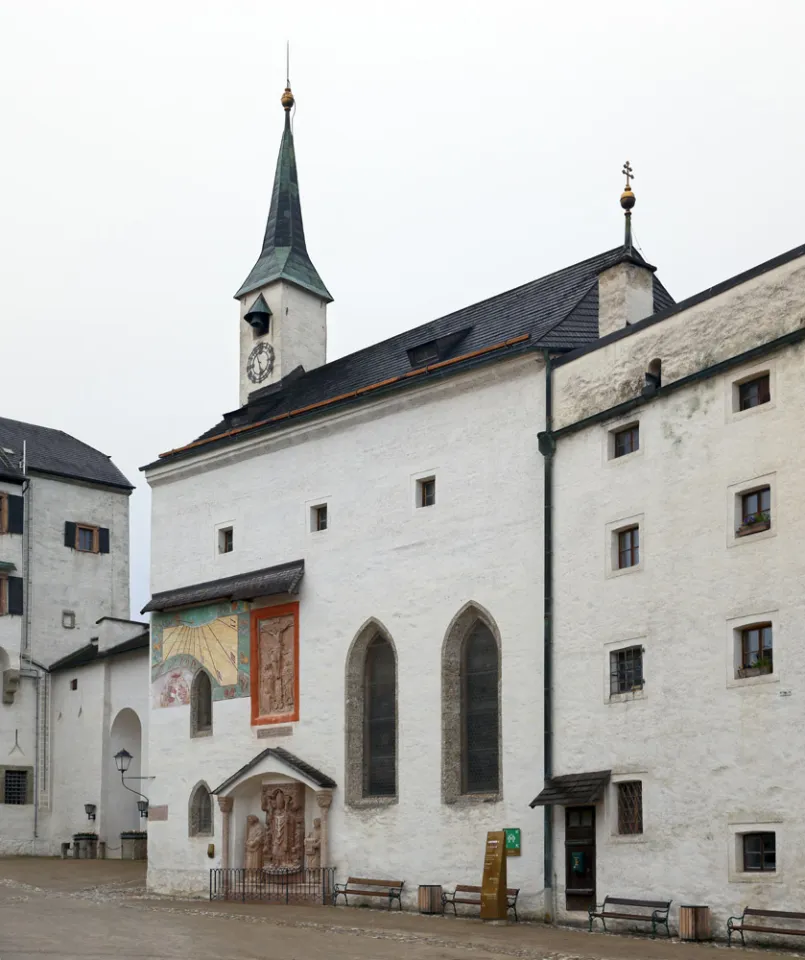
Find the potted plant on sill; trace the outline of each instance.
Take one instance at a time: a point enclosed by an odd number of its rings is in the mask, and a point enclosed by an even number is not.
[[[744,536],[770,529],[770,511],[760,511],[754,514],[750,514],[744,517],[742,522],[736,532],[736,536]]]
[[[770,674],[773,669],[773,660],[769,657],[758,657],[753,663],[748,666],[740,668],[738,672],[739,678],[746,678]]]
[[[132,830],[121,832],[120,836],[121,842],[121,859],[136,860],[143,860],[147,859],[147,833],[144,831],[137,831]]]

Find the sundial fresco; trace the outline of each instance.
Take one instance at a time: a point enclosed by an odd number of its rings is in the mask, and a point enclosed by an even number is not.
[[[240,603],[221,603],[203,607],[188,609],[171,614],[156,614],[152,622],[152,694],[154,705],[160,707],[189,704],[193,678],[200,668],[207,672],[212,683],[214,699],[226,699],[248,695],[249,671],[249,614]]]

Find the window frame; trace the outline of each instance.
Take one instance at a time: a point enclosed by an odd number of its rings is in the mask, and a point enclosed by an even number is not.
[[[24,806],[33,804],[33,767],[22,767],[14,765],[2,766],[2,800],[2,804],[12,806]],[[22,774],[24,778],[24,800],[8,800],[8,773],[17,774]]]
[[[621,837],[635,837],[644,835],[643,792],[643,780],[618,780],[614,785],[616,789],[616,813],[617,835]],[[626,809],[627,804],[632,804],[634,808],[633,812]],[[630,798],[626,796],[629,791],[634,795]]]
[[[635,422],[618,428],[612,431],[612,459],[620,459],[640,451],[640,426],[639,421]],[[629,436],[629,449],[624,449],[619,452],[619,439]]]
[[[398,715],[397,707],[398,685],[397,659],[394,646],[384,634],[378,632],[369,642],[364,653],[363,682],[362,686],[363,700],[363,715],[362,719],[363,737],[362,762],[362,798],[366,800],[387,799],[396,797],[398,793]],[[372,652],[378,650],[381,646],[387,647],[393,666],[393,716],[381,717],[371,717],[372,696],[370,673],[370,659]],[[372,778],[372,760],[373,756],[372,743],[373,723],[389,722],[393,720],[393,752],[385,756],[375,755],[375,759],[382,760],[392,759],[393,773],[393,791],[378,791],[373,789]]]
[[[460,701],[461,742],[460,755],[461,795],[469,797],[478,796],[494,796],[500,793],[500,762],[501,756],[500,717],[501,710],[500,697],[500,678],[501,674],[500,651],[494,632],[482,619],[478,617],[467,631],[462,641],[460,655],[459,691]],[[470,642],[473,638],[474,631],[480,626],[484,627],[488,632],[495,654],[495,742],[496,746],[495,785],[471,790],[469,781],[470,751],[468,740],[468,727],[470,714],[468,689],[470,677],[467,665]],[[476,671],[489,673],[490,671]]]
[[[636,524],[621,529],[616,532],[617,540],[616,552],[617,558],[617,567],[618,571],[631,569],[640,566],[640,525]],[[627,557],[631,562],[623,562]]]
[[[8,573],[5,571],[0,571],[0,616],[8,615],[9,611],[8,580]]]
[[[214,727],[214,706],[212,682],[208,672],[203,667],[198,669],[191,684],[190,701],[190,738],[194,739],[212,736]],[[209,708],[208,712],[209,722],[202,725],[200,721],[200,715],[202,711],[201,703],[200,688],[205,681],[209,692]]]
[[[96,554],[100,552],[100,526],[76,522],[74,549],[78,552],[85,553],[94,553]],[[92,545],[89,550],[81,546],[81,536],[82,532],[89,533],[92,539]]]
[[[735,532],[736,537],[750,536],[770,529],[772,524],[772,499],[771,484],[764,485],[746,490],[740,493],[740,521]],[[747,502],[754,498],[756,499],[756,509],[751,509]],[[763,506],[765,500],[768,506]]]
[[[436,478],[435,475],[422,478],[417,480],[417,508],[428,508],[436,505]]]
[[[762,674],[772,674],[774,669],[773,622],[767,621],[743,626],[739,628],[739,671],[745,671],[753,669],[762,669],[757,667],[757,661],[764,660],[769,660],[769,670],[762,670]],[[754,662],[750,659],[752,655],[751,644],[751,636],[757,632],[758,652]],[[770,643],[765,643],[767,630]],[[764,655],[768,649],[769,656]]]
[[[188,837],[197,837],[208,838],[214,835],[214,807],[212,794],[206,783],[202,781],[195,786],[191,792],[188,813]],[[202,796],[206,798],[209,808],[209,820],[208,829],[202,829],[199,807],[199,801]]]
[[[759,407],[771,402],[771,376],[769,371],[765,371],[758,374],[753,375],[749,378],[741,381],[736,384],[738,393],[738,408],[736,412],[742,412]],[[756,385],[760,385],[758,388],[758,395],[759,399],[753,403],[745,403],[747,389]]]
[[[6,492],[0,492],[0,536],[9,533],[9,494]]]
[[[752,831],[741,834],[741,864],[742,872],[754,874],[777,874],[776,831],[766,831]],[[761,865],[757,867],[748,867],[747,862],[747,840],[759,839],[760,843],[759,855]],[[768,842],[768,837],[772,838],[771,845],[774,858],[774,866],[770,868],[764,867],[764,856],[766,852],[764,844]]]
[[[311,507],[311,533],[319,533],[327,531],[329,518],[328,503],[320,503]]]
[[[217,542],[219,555],[226,555],[234,552],[234,524],[223,524],[217,528]]]
[[[643,658],[645,650],[641,643],[618,647],[609,651],[610,680],[609,689],[610,698],[633,693],[642,690],[645,682]],[[630,686],[622,688],[619,668],[622,655],[634,652],[639,650],[639,666],[637,671],[633,670],[631,672],[639,672],[639,682],[633,680]],[[613,687],[613,683],[617,683],[617,688]],[[634,656],[631,661],[634,662]]]

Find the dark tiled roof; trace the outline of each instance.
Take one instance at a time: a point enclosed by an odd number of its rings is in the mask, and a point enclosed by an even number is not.
[[[527,349],[546,349],[565,352],[592,342],[598,337],[598,273],[618,263],[629,260],[654,270],[637,252],[630,254],[621,246],[400,334],[310,371],[286,377],[284,383],[253,394],[249,405],[231,413],[198,439],[208,440],[233,430],[351,394],[371,386],[412,373],[409,349],[440,338],[456,336],[455,347],[446,360],[473,355],[517,337],[527,337]],[[654,310],[665,309],[673,300],[655,275],[654,280]],[[404,382],[400,386],[425,384],[430,374]],[[180,449],[162,456],[188,456],[193,452]],[[465,367],[465,360],[454,364],[456,372]],[[508,350],[499,350],[493,356],[506,356]]]
[[[274,280],[285,279],[317,294],[329,302],[332,298],[317,272],[307,252],[304,233],[293,137],[290,122],[290,114],[286,110],[284,130],[279,152],[269,212],[263,245],[259,259],[237,293],[235,298],[240,298]]]
[[[25,478],[20,467],[20,461],[15,452],[7,453],[0,444],[0,479],[14,483],[22,483]]]
[[[91,643],[56,661],[49,668],[50,672],[80,667],[114,656],[142,649],[147,649],[150,645],[150,635],[148,629],[142,634],[99,652],[97,644]]]
[[[234,784],[245,774],[263,759],[270,756],[274,756],[292,769],[306,777],[322,788],[331,789],[336,787],[335,781],[314,767],[282,748],[274,747],[265,749],[212,791],[213,796],[220,794]]]
[[[605,788],[610,779],[611,770],[559,776],[546,780],[544,788],[530,804],[532,808],[539,805],[561,805],[566,806],[591,804],[597,801],[603,794]]]
[[[304,573],[304,559],[221,579],[161,592],[154,595],[141,612],[157,611],[216,600],[245,600],[260,596],[267,596],[296,593]]]
[[[21,463],[24,442],[28,470],[131,490],[133,486],[112,462],[110,457],[67,434],[59,430],[0,417],[0,448],[8,448],[14,451],[12,461]]]

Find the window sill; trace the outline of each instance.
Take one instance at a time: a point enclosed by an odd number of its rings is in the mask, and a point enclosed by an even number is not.
[[[763,526],[757,530],[748,530],[741,532],[736,529],[729,541],[728,545],[733,547],[739,545],[766,539],[777,535],[776,527],[773,522],[768,526]]]
[[[783,878],[780,876],[779,871],[764,871],[736,872],[730,871],[729,883],[744,883],[777,884],[781,883]]]
[[[744,537],[767,531],[771,528],[771,521],[766,522],[760,522],[748,525],[744,527],[739,527],[735,532],[735,537]]]
[[[638,834],[621,834],[615,833],[610,835],[610,842],[617,844],[640,844],[647,843],[648,839],[644,833]]]
[[[476,806],[486,804],[494,804],[502,801],[502,795],[499,791],[494,793],[463,794],[459,794],[449,799],[445,799],[445,803],[451,806]]]
[[[346,805],[348,808],[361,809],[382,808],[398,804],[398,795],[390,796],[362,797],[349,800]]]
[[[616,693],[610,694],[606,699],[606,703],[612,704],[628,702],[646,699],[647,695],[644,686],[628,692]]]
[[[201,730],[191,733],[190,739],[200,739],[212,737],[213,733],[212,729],[207,730]]]
[[[608,573],[608,578],[613,578],[640,572],[643,570],[643,566],[642,562],[629,567],[617,568],[612,568]]]
[[[748,687],[765,684],[776,683],[780,682],[779,675],[775,672],[763,674],[756,676],[738,678],[740,677],[732,677],[727,680],[727,688]]]

